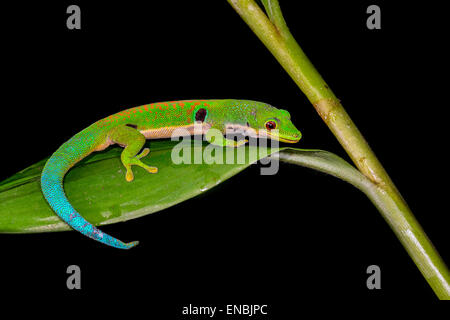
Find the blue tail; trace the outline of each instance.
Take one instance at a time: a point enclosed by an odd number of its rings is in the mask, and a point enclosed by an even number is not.
[[[73,150],[71,142],[72,138],[58,149],[47,162],[43,170],[41,177],[41,186],[43,194],[45,198],[55,213],[69,225],[74,229],[87,236],[93,239],[110,246],[122,249],[128,249],[136,246],[138,242],[125,243],[107,234],[102,232],[82,217],[72,206],[64,193],[63,184],[63,180],[65,173],[69,170],[72,165],[80,160],[74,161],[74,156],[71,151]]]

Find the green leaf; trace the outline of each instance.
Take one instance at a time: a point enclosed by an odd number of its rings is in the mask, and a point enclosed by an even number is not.
[[[87,220],[97,226],[129,220],[161,210],[193,197],[210,189],[241,171],[257,160],[274,152],[274,150],[253,147],[237,148],[216,148],[216,152],[222,151],[245,152],[245,161],[239,164],[174,164],[171,158],[172,150],[178,142],[160,140],[151,142],[151,154],[142,160],[150,165],[158,167],[160,171],[156,174],[151,174],[138,167],[133,167],[136,179],[129,184],[125,179],[125,171],[120,161],[121,147],[110,148],[106,151],[92,154],[69,171],[64,180],[65,191],[72,204]],[[0,183],[0,233],[26,233],[71,230],[69,226],[62,221],[51,209],[43,197],[40,187],[40,174],[45,163],[44,159]],[[205,158],[211,160],[212,149],[211,145],[205,146],[201,144],[192,147],[192,157],[194,153],[206,154]]]
[[[152,142],[150,155],[142,160],[159,168],[158,174],[151,174],[140,168],[134,166],[135,180],[129,184],[125,179],[125,171],[120,161],[121,147],[115,147],[103,152],[95,153],[85,159],[67,173],[64,184],[65,191],[73,206],[90,222],[97,226],[129,220],[161,210],[193,197],[212,188],[246,168],[252,163],[269,155],[283,161],[307,167],[336,176],[352,184],[368,194],[373,186],[369,180],[343,159],[329,152],[318,150],[306,150],[291,148],[273,149],[248,146],[240,148],[215,148],[211,145],[196,145],[161,140]],[[40,174],[45,163],[46,158],[0,183],[0,233],[27,233],[72,230],[51,209],[43,197],[40,187]],[[175,164],[172,155],[177,154],[180,146],[187,146],[190,152],[182,153],[193,161],[195,153],[204,163],[196,164]],[[225,164],[227,152],[231,152],[234,164]],[[211,163],[214,155],[220,163]],[[237,162],[239,152],[243,161]]]

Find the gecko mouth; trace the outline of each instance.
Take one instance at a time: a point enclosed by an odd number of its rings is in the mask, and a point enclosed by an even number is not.
[[[301,138],[294,139],[290,139],[282,138],[278,137],[278,140],[282,142],[289,143],[297,143],[300,139]]]
[[[291,138],[283,138],[279,136],[277,136],[273,135],[269,132],[264,133],[269,137],[273,137],[273,138],[282,142],[289,143],[297,143],[301,138],[301,136],[300,136],[297,138],[289,139]]]
[[[265,130],[256,130],[248,126],[239,125],[233,124],[228,124],[226,128],[227,129],[227,133],[241,134],[246,136],[263,138],[266,137],[274,139],[282,142],[289,143],[297,143],[301,138],[301,134],[297,137],[291,139],[289,138],[283,138],[277,135],[272,135],[269,131]]]

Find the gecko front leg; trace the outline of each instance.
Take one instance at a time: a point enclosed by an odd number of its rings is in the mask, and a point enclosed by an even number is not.
[[[247,139],[236,141],[229,139],[228,139],[216,129],[213,127],[207,131],[205,135],[205,139],[210,143],[214,145],[225,147],[239,147],[246,144],[248,141]]]
[[[126,169],[126,179],[129,183],[134,179],[134,175],[132,169],[132,165],[136,165],[141,167],[151,173],[155,173],[159,170],[155,167],[151,167],[143,163],[140,159],[148,155],[150,150],[146,148],[139,154],[137,153],[141,150],[145,143],[146,139],[139,131],[131,127],[127,126],[120,126],[112,130],[110,134],[110,138],[113,142],[125,147],[121,155],[121,161]]]

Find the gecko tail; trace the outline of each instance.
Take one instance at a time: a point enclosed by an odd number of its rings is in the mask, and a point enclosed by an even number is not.
[[[72,152],[68,152],[71,148],[71,144],[66,143],[52,155],[46,164],[42,172],[41,179],[41,188],[45,198],[55,213],[71,227],[82,234],[107,245],[121,249],[129,249],[137,245],[139,241],[125,243],[101,231],[86,220],[73,208],[66,196],[63,187],[63,177],[73,164],[83,158],[83,155],[75,156]]]
[[[62,184],[62,179],[55,178],[54,176],[48,174],[48,170],[44,170],[41,179],[41,184],[44,196],[55,213],[71,227],[82,234],[107,245],[121,249],[129,249],[137,245],[138,241],[126,243],[119,240],[103,232],[84,219],[71,205],[64,192]]]

